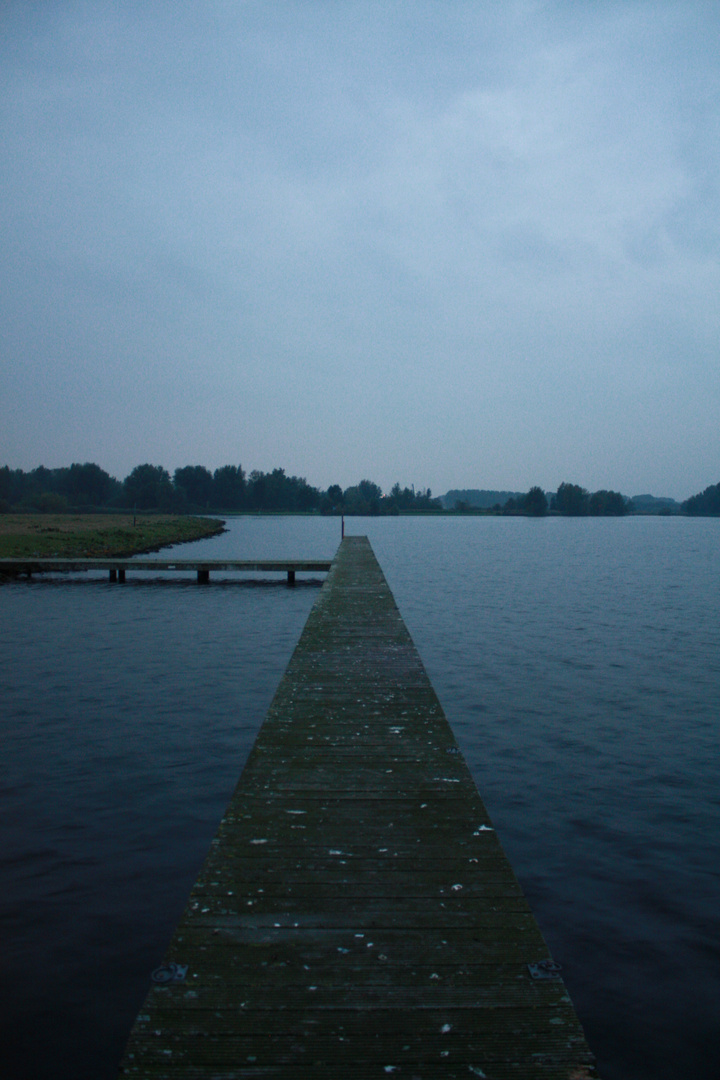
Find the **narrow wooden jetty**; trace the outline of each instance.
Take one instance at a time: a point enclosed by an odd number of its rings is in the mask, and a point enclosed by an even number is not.
[[[175,934],[132,1031],[121,1069],[122,1076],[175,1080],[277,1078],[284,1080],[357,1080],[376,1077],[577,1080],[595,1076],[592,1056],[560,976],[496,835],[445,716],[366,537],[344,538],[277,692]]]
[[[198,583],[209,583],[211,572],[232,571],[286,573],[290,585],[296,581],[296,572],[327,572],[332,562],[324,560],[268,560],[177,559],[135,558],[126,559],[100,558],[76,559],[72,558],[46,558],[0,559],[0,574],[29,576],[40,573],[107,571],[111,581],[126,582],[126,571],[160,571],[196,572]]]

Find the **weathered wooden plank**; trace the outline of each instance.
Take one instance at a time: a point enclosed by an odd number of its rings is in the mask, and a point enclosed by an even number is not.
[[[567,1003],[566,989],[560,980],[533,981],[526,964],[503,958],[502,962],[469,962],[462,956],[447,961],[408,964],[403,957],[391,952],[383,961],[384,952],[365,950],[361,943],[355,948],[350,947],[339,955],[333,968],[314,963],[312,985],[364,995],[365,987],[389,987],[395,996],[417,991],[424,994],[423,1007],[453,1004],[459,1007],[467,1003],[456,990],[464,988],[474,1001],[496,1008]],[[262,995],[284,986],[291,988],[308,985],[308,959],[317,961],[320,956],[320,945],[313,951],[307,948],[283,951],[281,960],[273,946],[259,946],[231,957],[231,967],[223,963],[222,974],[207,980],[189,995],[187,984],[168,986],[155,1001],[156,1014],[162,1011],[181,1024],[183,1014],[178,1012],[178,1003],[185,1009],[237,1009],[237,986],[247,989],[252,984],[254,1002],[262,1000]],[[192,933],[167,954],[178,963],[181,959],[182,950],[192,943]],[[500,981],[507,986],[501,1003],[497,998],[497,986]],[[466,952],[472,940],[467,936],[462,943]],[[428,998],[428,986],[432,986],[432,997]]]
[[[298,1035],[313,1026],[321,1039],[341,1032],[394,1037],[399,1022],[411,1033],[424,1024],[440,1044],[458,1044],[458,1037],[482,1036],[487,1039],[502,1034],[520,1038],[523,1034],[531,1038],[538,1029],[556,1038],[557,1042],[567,1041],[567,1033],[559,1029],[574,1025],[572,1005],[566,1000],[549,1005],[521,1006],[514,1005],[478,1007],[469,996],[460,1006],[451,1002],[449,993],[445,1004],[439,991],[437,1005],[429,1006],[419,993],[408,1003],[396,1001],[386,988],[379,988],[374,998],[368,993],[349,1004],[331,1001],[327,996],[320,1007],[316,1001],[323,996],[311,991],[292,999],[286,1009],[278,1010],[276,1002],[270,1001],[255,1017],[249,1003],[239,1002],[239,1014],[248,1021],[242,1034],[236,1034],[237,1023],[230,1010],[194,1010],[189,1024],[178,1023],[177,1011],[161,1018],[166,1030],[176,1032],[181,1042],[188,1027],[202,1034],[223,1034],[225,1047],[232,1039],[251,1041],[267,1034]],[[153,1018],[142,1013],[137,1026],[154,1035]],[[162,1045],[151,1039],[150,1052],[162,1052]]]
[[[439,1051],[436,1060],[429,1056],[418,1059],[406,1052],[400,1065],[389,1066],[380,1061],[366,1060],[367,1039],[361,1038],[345,1046],[345,1037],[341,1036],[344,1045],[333,1055],[328,1054],[331,1064],[315,1053],[308,1053],[301,1059],[304,1046],[293,1042],[289,1057],[283,1057],[273,1043],[267,1058],[260,1060],[255,1053],[243,1058],[243,1048],[239,1048],[231,1064],[215,1064],[209,1074],[207,1065],[180,1061],[175,1065],[170,1057],[154,1062],[138,1059],[137,1072],[151,1080],[223,1080],[285,1080],[290,1075],[296,1080],[368,1080],[377,1077],[387,1078],[389,1072],[395,1077],[424,1078],[444,1077],[448,1080],[465,1080],[469,1076],[491,1077],[496,1080],[553,1080],[560,1076],[574,1080],[585,1080],[593,1075],[590,1066],[577,1066],[579,1052],[536,1055],[536,1059],[521,1050],[504,1061],[493,1055],[492,1064],[488,1066],[488,1053],[483,1048],[482,1059],[488,1072],[473,1063],[481,1059],[474,1046],[469,1046],[467,1059],[456,1063],[450,1058],[451,1050]],[[523,1059],[522,1072],[517,1068],[518,1055]]]
[[[478,876],[476,881],[463,880],[449,884],[448,877],[417,870],[414,874],[368,870],[366,862],[360,871],[350,875],[319,871],[314,876],[309,872],[287,870],[283,876],[277,874],[271,878],[261,872],[252,874],[245,866],[239,871],[236,861],[214,874],[212,882],[199,882],[192,895],[198,899],[208,896],[214,899],[216,893],[230,885],[237,900],[245,902],[262,894],[265,910],[285,910],[307,897],[313,899],[318,895],[318,883],[325,883],[324,892],[336,900],[351,897],[366,899],[381,898],[387,903],[408,898],[427,898],[435,903],[439,897],[453,897],[459,883],[464,891],[463,899],[457,902],[465,904],[476,898],[489,902],[512,901],[516,910],[526,910],[527,902],[513,879],[500,869],[496,872],[489,870]]]
[[[429,1054],[420,1059],[411,1057],[412,1046],[399,1065],[385,1065],[391,1055],[383,1052],[383,1044],[362,1039],[351,1041],[340,1035],[340,1044],[325,1052],[325,1059],[315,1051],[307,1054],[304,1061],[297,1062],[303,1046],[295,1041],[284,1056],[275,1044],[251,1048],[266,1050],[265,1054],[247,1054],[247,1063],[239,1068],[237,1061],[249,1047],[233,1046],[226,1056],[230,1061],[221,1060],[213,1064],[211,1074],[205,1064],[196,1065],[191,1061],[179,1062],[174,1066],[169,1058],[142,1062],[144,1075],[162,1080],[187,1077],[191,1080],[248,1080],[280,1078],[288,1075],[291,1068],[293,1077],[323,1080],[367,1080],[371,1077],[382,1077],[391,1072],[394,1076],[464,1078],[470,1075],[485,1077],[492,1075],[493,1080],[516,1080],[520,1074],[524,1080],[548,1080],[559,1075],[583,1080],[590,1073],[577,1071],[577,1053],[545,1055],[538,1062],[530,1062],[519,1074],[514,1054],[508,1061],[493,1057],[492,1066],[487,1065],[487,1054],[484,1047],[469,1046],[467,1056],[454,1060],[451,1050],[438,1050],[435,1060]],[[487,1068],[492,1068],[491,1074],[473,1063],[481,1059],[480,1052]],[[368,1046],[372,1046],[372,1060],[369,1056]],[[525,1047],[518,1050],[522,1055]]]
[[[281,925],[277,919],[259,927],[249,917],[241,927],[218,926],[216,921],[203,922],[193,929],[184,924],[178,934],[179,944],[173,944],[167,954],[176,962],[186,964],[192,952],[204,954],[201,958],[216,956],[224,966],[202,965],[203,971],[193,969],[188,973],[187,985],[202,985],[202,980],[224,979],[235,965],[251,956],[254,960],[272,958],[278,963],[297,963],[300,957],[310,972],[320,972],[324,964],[332,963],[332,969],[340,978],[345,956],[365,956],[367,963],[392,963],[399,967],[445,963],[460,964],[470,956],[473,964],[512,965],[536,963],[547,957],[547,948],[540,936],[497,932],[497,928],[469,927],[390,927],[366,929],[361,942],[353,941],[355,930],[346,926],[304,928]]]
[[[122,1068],[125,1076],[175,1078],[364,1078],[394,1075],[419,1078],[485,1076],[487,1080],[594,1077],[593,1063],[574,1010],[494,830],[421,662],[366,539],[345,539],[299,641],[164,960],[163,975],[181,979],[152,988],[132,1033]]]

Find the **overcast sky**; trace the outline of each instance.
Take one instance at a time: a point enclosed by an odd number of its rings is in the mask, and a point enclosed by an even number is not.
[[[0,463],[23,469],[95,461],[121,480],[135,464],[282,467],[319,487],[368,479],[433,488],[555,489],[561,481],[683,498],[720,479],[720,3],[679,0],[498,1],[184,0],[1,0],[0,5],[0,238]]]

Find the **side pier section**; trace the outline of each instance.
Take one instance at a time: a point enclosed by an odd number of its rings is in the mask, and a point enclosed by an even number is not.
[[[175,559],[141,558],[134,557],[126,559],[110,558],[44,558],[0,559],[0,575],[13,576],[23,574],[29,577],[39,573],[108,571],[110,581],[126,582],[126,571],[181,572],[196,571],[198,583],[206,584],[210,581],[210,573],[227,571],[287,573],[288,584],[294,584],[296,572],[329,571],[331,563],[325,560],[282,560]]]
[[[581,1080],[595,1076],[592,1057],[568,995],[490,821],[434,691],[366,537],[344,538],[277,692],[166,955],[132,1031],[120,1073],[125,1077],[232,1080],[350,1080],[392,1076],[428,1080],[472,1076],[495,1080]]]

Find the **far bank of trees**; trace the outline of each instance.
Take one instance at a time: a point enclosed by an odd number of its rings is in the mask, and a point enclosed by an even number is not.
[[[137,465],[121,483],[95,464],[87,463],[51,470],[42,466],[29,472],[0,467],[0,512],[16,511],[61,512],[71,510],[118,510],[159,511],[171,513],[248,512],[258,511],[369,515],[441,511],[440,501],[432,497],[430,489],[401,488],[398,482],[387,495],[374,481],[363,479],[356,485],[344,489],[337,483],[324,490],[311,486],[305,478],[287,475],[281,467],[266,473],[255,469],[247,474],[240,465],[225,465],[212,472],[202,465],[190,465],[176,469],[172,476],[163,466],[148,464]]]
[[[526,494],[509,498],[502,506],[496,505],[492,510],[497,513],[510,514],[539,517],[551,513],[566,516],[622,516],[630,510],[630,501],[618,492],[602,490],[591,494],[584,488],[578,485],[564,482],[549,496],[538,486],[532,487]]]
[[[188,465],[175,469],[173,476],[161,465],[144,464],[136,466],[121,483],[95,463],[74,464],[53,470],[41,466],[29,472],[0,467],[0,512],[50,512],[102,510],[160,511],[169,513],[248,512],[258,511],[361,515],[377,515],[442,512],[441,500],[432,496],[432,490],[396,485],[386,494],[376,482],[366,479],[344,489],[336,483],[324,490],[311,486],[304,477],[288,476],[281,467],[265,473],[256,469],[247,474],[240,465],[225,465],[212,471],[201,465]],[[591,493],[579,485],[563,481],[555,492],[547,492],[535,485],[526,494],[481,492],[475,494],[504,500],[480,507],[465,501],[474,493],[465,491],[450,509],[460,513],[489,513],[538,517],[552,514],[567,516],[616,516],[643,511],[646,503],[655,508],[645,512],[677,512],[677,503],[648,496],[638,497],[637,503],[610,489]],[[720,515],[720,482],[683,502],[679,509],[686,515]]]
[[[650,513],[669,514],[678,512],[677,504],[668,499],[655,499],[649,496],[640,497],[636,500],[630,499],[613,490],[601,490],[591,493],[579,485],[564,481],[549,498],[539,487],[534,487],[525,495],[509,499],[502,507],[496,506],[495,512],[522,514],[529,516],[541,516],[550,513],[566,516],[620,516],[630,513]],[[678,508],[681,513],[693,516],[720,516],[720,482],[684,501]]]
[[[71,508],[108,507],[117,503],[121,496],[123,485],[94,463],[76,464],[64,468],[50,469],[41,466],[27,473],[20,470],[12,470],[7,466],[0,468],[0,510],[62,512]]]
[[[610,490],[600,490],[591,494],[585,489],[577,485],[569,483],[562,483],[553,497],[551,503],[551,508],[557,512],[569,516],[622,516],[628,512],[628,501],[618,492]]]
[[[683,513],[694,516],[720,516],[720,483],[708,486],[704,491],[691,497],[683,503],[681,508]]]

